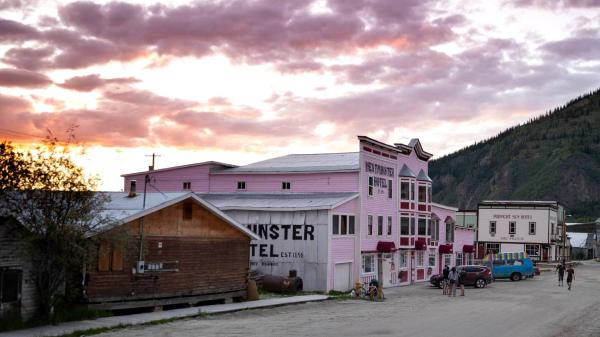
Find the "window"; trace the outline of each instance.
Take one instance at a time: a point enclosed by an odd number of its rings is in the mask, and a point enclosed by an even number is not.
[[[408,217],[401,217],[400,222],[400,235],[410,235],[409,228],[409,221],[410,221]]]
[[[427,235],[430,236],[431,236],[432,232],[431,224],[431,220],[429,219],[426,220],[427,228]]]
[[[378,232],[377,230],[378,235],[383,235],[383,216],[378,216]]]
[[[419,191],[418,199],[419,203],[424,203],[428,200],[426,200],[427,196],[427,187],[423,185],[419,185],[418,189]]]
[[[426,219],[424,218],[419,218],[418,221],[418,235],[423,236],[427,235],[426,234]]]
[[[191,220],[193,215],[192,216],[192,212],[193,204],[190,202],[186,202],[184,203],[183,204],[183,220]]]
[[[456,255],[456,261],[455,265],[457,266],[461,266],[463,261],[463,253],[461,252],[457,252]]]
[[[368,215],[368,235],[373,235],[373,217],[372,215]]]
[[[365,274],[370,273],[374,273],[375,271],[375,256],[373,255],[363,255],[362,258],[362,273]]]
[[[424,252],[422,251],[418,251],[416,254],[416,266],[419,267],[423,267],[424,265]]]
[[[246,185],[245,181],[238,181],[237,184],[237,189],[240,190],[244,190],[246,189]]]
[[[540,253],[540,246],[536,244],[526,244],[525,246],[526,254],[530,256],[540,256],[539,251]]]
[[[399,184],[401,185],[400,192],[400,199],[403,200],[408,200],[410,199],[409,182],[405,181],[403,181]]]
[[[374,184],[374,178],[370,176],[369,178],[368,176],[368,194],[369,196],[373,196]]]
[[[334,235],[338,235],[339,233],[339,215],[333,215],[332,230],[332,234]]]
[[[436,219],[431,221],[432,230],[431,231],[431,240],[436,241],[440,240],[439,239],[439,220]]]
[[[290,190],[291,188],[291,183],[289,182],[282,182],[282,189],[285,190]]]
[[[413,200],[414,200],[416,195],[415,192],[415,182],[411,182],[411,195],[410,199]]]
[[[436,257],[435,250],[430,250],[429,255],[429,266],[433,268],[436,264]]]
[[[498,243],[486,243],[486,247],[485,252],[486,255],[491,253],[494,254],[498,254],[500,251],[500,244]]]
[[[466,264],[469,265],[473,265],[474,263],[474,258],[473,253],[465,253],[466,260]]]
[[[495,235],[496,233],[496,221],[490,221],[489,226],[489,232],[491,235]]]
[[[186,190],[191,190],[191,182],[183,182],[183,189]]]
[[[529,235],[535,235],[536,233],[536,222],[529,222]]]
[[[413,235],[417,234],[416,233],[415,226],[415,218],[413,217],[410,218],[411,224],[411,230],[410,234]]]
[[[355,217],[351,215],[333,215],[332,228],[332,235],[355,235]]]
[[[387,235],[392,235],[392,217],[390,216],[388,216],[388,222],[387,231]]]
[[[399,268],[407,268],[407,252],[401,252],[399,256],[400,259],[399,264]]]
[[[393,184],[392,180],[388,180],[388,198],[393,198],[393,187],[392,189]]]
[[[431,202],[432,200],[432,187],[430,186],[427,187],[427,192],[428,202]]]
[[[516,232],[516,222],[511,221],[510,223],[509,221],[509,234],[515,234]]]
[[[21,297],[22,270],[18,269],[6,269],[2,268],[0,271],[0,303],[6,303],[17,302]]]
[[[449,268],[452,264],[451,261],[452,255],[450,254],[444,254],[444,264],[445,266],[449,266]]]
[[[454,240],[454,222],[452,221],[447,221],[446,224],[446,232],[445,234],[447,243],[448,242],[453,242]]]

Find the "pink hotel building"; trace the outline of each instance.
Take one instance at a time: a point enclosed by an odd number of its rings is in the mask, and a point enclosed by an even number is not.
[[[428,175],[428,162],[432,155],[424,150],[418,139],[412,139],[408,145],[400,144],[389,145],[367,137],[358,136],[358,152],[345,153],[295,154],[275,158],[243,166],[238,166],[214,162],[207,162],[122,175],[126,192],[135,184],[139,193],[144,186],[145,175],[149,175],[148,192],[194,192],[261,236],[251,244],[251,268],[259,270],[266,274],[285,275],[294,268],[303,279],[305,290],[325,291],[350,289],[355,282],[367,282],[374,278],[380,279],[385,287],[405,285],[428,280],[430,276],[440,272],[444,264],[455,265],[470,263],[473,258],[474,229],[455,223],[457,209],[431,202],[432,181]]]

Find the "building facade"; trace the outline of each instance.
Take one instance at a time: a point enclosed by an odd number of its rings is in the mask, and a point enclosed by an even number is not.
[[[567,242],[565,230],[565,214],[563,206],[554,201],[485,201],[478,204],[477,247],[477,258],[481,258],[490,253],[525,252],[535,260],[544,261],[556,261],[568,257],[569,246]]]
[[[140,191],[147,175],[152,186],[161,191],[193,191],[257,234],[261,239],[252,242],[251,265],[264,273],[284,275],[294,268],[305,281],[305,289],[321,291],[350,289],[355,282],[368,282],[375,277],[387,287],[425,281],[440,271],[440,244],[461,252],[473,245],[472,231],[455,225],[455,209],[436,204],[437,213],[432,212],[434,205],[431,199],[432,180],[428,177],[428,162],[432,155],[424,150],[419,140],[413,139],[407,144],[390,145],[359,135],[356,152],[288,155],[243,166],[209,162],[123,175],[126,192],[134,185]],[[457,256],[453,250],[451,260],[454,265]],[[465,255],[458,255],[461,264]],[[447,241],[447,230],[452,235]]]

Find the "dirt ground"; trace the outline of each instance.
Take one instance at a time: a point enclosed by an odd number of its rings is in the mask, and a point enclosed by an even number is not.
[[[362,300],[336,300],[248,311],[183,320],[155,326],[133,327],[98,335],[104,337],[162,336],[167,337],[217,336],[417,336],[429,337],[444,336],[529,337],[600,336],[600,321],[597,316],[600,303],[600,263],[590,263],[577,267],[573,289],[569,292],[566,287],[558,287],[555,273],[546,272],[535,279],[516,282],[498,281],[483,289],[466,288],[466,296],[451,298],[441,295],[441,291],[423,284],[386,290],[386,302],[374,303]]]

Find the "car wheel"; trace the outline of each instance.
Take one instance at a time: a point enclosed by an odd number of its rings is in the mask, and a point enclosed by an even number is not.
[[[478,288],[485,288],[486,284],[486,281],[485,280],[480,278],[481,279],[477,279],[475,283],[475,287]]]
[[[515,273],[511,274],[511,278],[510,276],[511,281],[517,281],[521,280],[521,274],[519,273]]]

